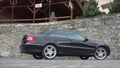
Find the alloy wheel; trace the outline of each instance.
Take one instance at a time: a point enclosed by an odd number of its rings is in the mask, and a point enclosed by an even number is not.
[[[104,47],[100,47],[96,50],[95,54],[95,58],[99,60],[104,60],[107,56],[107,52],[105,48]]]
[[[47,47],[46,45],[43,51],[43,54],[44,58],[49,59],[54,59],[57,53],[57,50],[55,46],[51,45],[47,45]]]

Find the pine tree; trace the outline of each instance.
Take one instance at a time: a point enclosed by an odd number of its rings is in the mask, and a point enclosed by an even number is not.
[[[97,4],[95,0],[91,0],[84,5],[83,13],[83,17],[91,17],[99,15],[100,13],[99,8],[98,10]]]

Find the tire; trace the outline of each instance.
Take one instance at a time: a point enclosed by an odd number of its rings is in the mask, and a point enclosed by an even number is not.
[[[98,60],[102,60],[106,59],[107,55],[107,51],[104,47],[100,47],[96,49],[95,54],[95,58]]]
[[[42,55],[38,54],[33,54],[33,57],[36,59],[42,59],[44,57]]]
[[[45,46],[42,52],[42,54],[45,59],[49,59],[50,60],[55,58],[57,54],[57,50],[55,46],[53,45],[49,45]]]
[[[85,60],[89,59],[89,56],[81,56],[79,57],[83,60]]]

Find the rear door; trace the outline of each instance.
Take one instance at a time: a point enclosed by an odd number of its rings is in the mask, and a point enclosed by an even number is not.
[[[69,51],[72,49],[67,46],[70,45],[72,40],[66,37],[66,32],[64,31],[55,31],[55,32],[50,34],[51,37],[55,39],[56,40],[54,40],[57,45],[59,53],[60,54],[68,55],[73,54]]]

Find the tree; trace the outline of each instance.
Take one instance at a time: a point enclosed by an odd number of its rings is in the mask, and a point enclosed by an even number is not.
[[[120,12],[120,0],[114,0],[114,1],[111,8],[110,9],[110,13],[113,13]]]
[[[96,1],[95,0],[91,0],[85,4],[83,10],[83,17],[91,17],[96,16],[101,14],[101,13],[98,8],[97,5]]]

